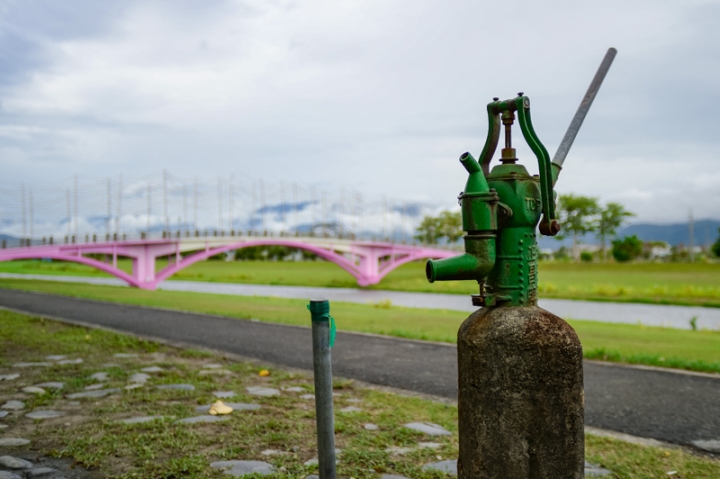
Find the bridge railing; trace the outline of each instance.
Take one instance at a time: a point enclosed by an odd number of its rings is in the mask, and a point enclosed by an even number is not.
[[[217,238],[250,237],[259,238],[263,237],[280,238],[322,238],[379,242],[419,246],[430,246],[437,249],[458,250],[459,245],[431,245],[423,243],[402,241],[377,235],[364,235],[360,239],[353,234],[316,234],[312,232],[304,233],[281,231],[225,230],[176,230],[174,231],[161,231],[126,233],[95,234],[52,236],[46,236],[39,238],[8,238],[0,240],[0,249],[36,246],[100,243],[105,242],[132,241],[189,238]]]

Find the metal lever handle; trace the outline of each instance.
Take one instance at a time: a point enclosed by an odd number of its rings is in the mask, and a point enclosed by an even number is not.
[[[578,110],[573,118],[567,131],[560,144],[552,162],[561,168],[589,110],[617,53],[616,48],[609,48],[588,89],[579,106]]]

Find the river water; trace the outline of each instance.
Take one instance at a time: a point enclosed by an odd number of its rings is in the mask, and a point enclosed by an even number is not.
[[[470,312],[475,310],[468,295],[402,292],[383,290],[367,290],[347,288],[331,288],[240,284],[209,282],[175,281],[162,282],[157,288],[163,290],[223,294],[245,296],[259,296],[306,299],[315,298],[323,298],[334,301],[369,304],[390,300],[393,305],[409,307],[452,310]],[[554,299],[540,299],[538,305],[565,319],[589,320],[616,323],[638,324],[686,329],[690,329],[690,319],[697,317],[697,328],[720,330],[720,308],[604,302]],[[0,273],[0,278],[29,279],[117,286],[127,286],[123,281],[115,278],[94,278],[90,277]]]

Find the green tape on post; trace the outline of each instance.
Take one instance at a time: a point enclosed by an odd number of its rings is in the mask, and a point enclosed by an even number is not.
[[[313,300],[307,305],[307,309],[311,312],[311,322],[329,322],[329,347],[333,349],[336,336],[336,326],[335,319],[329,314],[330,310],[329,300]]]

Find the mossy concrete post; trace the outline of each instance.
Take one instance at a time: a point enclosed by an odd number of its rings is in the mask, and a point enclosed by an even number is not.
[[[520,92],[516,98],[501,101],[497,98],[487,106],[489,129],[486,142],[478,162],[467,152],[459,159],[469,175],[465,188],[458,198],[462,212],[465,253],[451,258],[427,261],[426,274],[430,282],[446,280],[476,280],[480,292],[472,297],[473,304],[481,308],[467,318],[458,331],[459,408],[459,479],[582,479],[584,475],[584,405],[582,347],[574,329],[562,319],[537,306],[538,264],[537,230],[544,235],[553,236],[561,230],[554,209],[554,187],[568,148],[554,163],[535,133],[531,120],[529,99]],[[538,160],[539,175],[531,176],[523,165],[517,164],[516,151],[512,146],[511,128],[517,118],[523,136]],[[489,169],[500,135],[504,128],[505,147],[501,151],[501,164]],[[591,103],[602,79],[592,82]],[[601,66],[603,77],[610,65],[607,57]],[[588,108],[580,108],[578,115],[584,117]],[[570,141],[583,121],[580,117]]]

